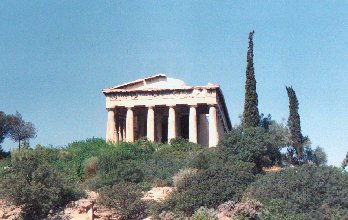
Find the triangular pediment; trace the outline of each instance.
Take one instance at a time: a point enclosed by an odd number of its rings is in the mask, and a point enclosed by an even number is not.
[[[157,89],[161,89],[170,88],[168,89],[182,88],[189,87],[181,80],[173,78],[169,78],[164,74],[156,74],[158,75],[151,76],[146,78],[140,79],[126,83],[109,88],[109,89],[124,90],[138,90]]]

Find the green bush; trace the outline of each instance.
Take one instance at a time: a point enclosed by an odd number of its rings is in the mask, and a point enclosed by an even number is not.
[[[0,179],[5,175],[6,171],[7,170],[8,170],[11,165],[11,157],[7,157],[5,158],[0,160]]]
[[[150,159],[141,161],[142,165],[141,165],[144,175],[144,180],[149,182],[153,182],[156,186],[167,185],[172,185],[172,177],[181,169],[187,166],[188,162],[185,155],[171,149],[166,146],[156,151]]]
[[[190,142],[186,139],[179,137],[178,138],[172,139],[170,140],[170,144],[171,148],[175,151],[179,151],[184,152],[191,151],[197,149],[202,148],[202,147],[194,143]]]
[[[237,159],[242,161],[255,163],[259,170],[263,167],[265,167],[280,163],[281,158],[280,149],[279,151],[278,141],[275,140],[269,132],[268,134],[265,129],[258,127],[253,128],[241,129],[234,129],[225,135],[223,139],[219,143],[219,148],[224,151],[226,155],[234,155]]]
[[[9,156],[10,156],[10,153],[3,150],[2,146],[0,144],[0,160],[4,159]],[[0,141],[1,143],[1,138]]]
[[[118,163],[113,165],[114,169],[109,169],[106,171],[102,171],[104,170],[98,171],[98,172],[96,176],[90,180],[86,182],[90,189],[95,190],[97,190],[105,186],[111,186],[116,182],[126,181],[128,182],[139,183],[143,181],[144,174],[143,173],[139,163],[135,160],[126,160],[122,161],[118,161]]]
[[[164,203],[157,206],[154,211],[156,213],[160,213],[163,211],[172,211],[179,214],[183,213],[187,216],[191,216],[195,210],[202,206],[209,208],[215,208],[222,203],[229,200],[237,200],[241,198],[245,190],[250,183],[254,181],[255,178],[254,173],[254,165],[249,163],[238,161],[230,161],[227,163],[221,164],[217,163],[207,169],[198,171],[197,174],[187,178],[184,184],[179,184],[176,190],[171,197],[167,199]]]
[[[131,183],[123,182],[119,182],[114,185],[102,188],[99,192],[100,194],[99,203],[108,207],[112,209],[115,209],[120,219],[136,219],[144,217],[145,211],[145,203],[141,199],[142,195],[141,191],[137,188],[135,184]]]
[[[209,209],[205,207],[200,207],[199,209],[195,211],[195,212],[190,219],[191,220],[218,220],[217,213],[214,209]]]
[[[264,206],[263,215],[263,219],[343,219],[348,217],[348,174],[338,168],[330,167],[319,167],[312,165],[304,165],[300,167],[288,168],[281,171],[268,174],[262,177],[249,187],[246,194],[247,198],[253,198],[259,200]]]
[[[92,177],[96,175],[98,170],[98,162],[99,160],[97,156],[93,156],[89,158],[85,161],[84,166],[85,177],[87,178],[87,179]]]
[[[69,173],[69,178],[74,181],[84,180],[85,175],[85,169],[84,165],[86,160],[94,156],[98,157],[101,153],[115,148],[115,145],[105,142],[105,140],[98,138],[94,138],[92,139],[88,139],[84,141],[77,141],[72,143],[67,146],[65,150],[66,152],[60,156],[65,156],[68,160],[63,165],[67,165],[66,172]]]
[[[44,218],[52,208],[58,207],[65,204],[69,201],[76,199],[82,194],[69,184],[64,177],[47,163],[43,163],[33,155],[26,154],[26,156],[21,158],[17,155],[17,160],[12,160],[12,166],[9,172],[4,175],[0,182],[0,194],[2,198],[14,204],[22,207],[22,214],[25,219],[35,219]]]

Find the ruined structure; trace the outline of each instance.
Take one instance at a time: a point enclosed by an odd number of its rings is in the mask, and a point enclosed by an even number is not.
[[[159,74],[147,78],[141,79],[102,90],[106,97],[106,107],[108,114],[106,136],[106,140],[113,142],[124,141],[131,142],[142,137],[146,137],[151,141],[157,141],[166,142],[173,138],[180,137],[188,139],[192,142],[211,147],[216,146],[220,138],[223,134],[231,129],[231,124],[222,92],[219,85],[211,84],[204,86],[188,86],[181,80],[170,78],[163,74]]]

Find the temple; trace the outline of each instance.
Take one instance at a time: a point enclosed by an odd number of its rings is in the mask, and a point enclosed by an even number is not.
[[[213,84],[209,84],[205,86],[189,86],[179,79],[170,78],[163,74],[159,74],[102,90],[106,97],[107,121],[106,140],[112,142],[124,141],[131,142],[142,137],[147,137],[149,141],[168,142],[171,138],[181,137],[187,139],[192,142],[211,147],[216,146],[219,140],[225,133],[231,129],[231,124],[224,98],[219,85]]]

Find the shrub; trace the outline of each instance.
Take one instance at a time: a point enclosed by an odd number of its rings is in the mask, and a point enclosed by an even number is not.
[[[211,209],[204,207],[200,207],[199,209],[195,211],[194,215],[189,219],[194,220],[218,220],[217,216],[217,212],[213,209]]]
[[[173,150],[178,151],[185,152],[190,151],[192,150],[201,148],[202,147],[194,143],[190,142],[186,139],[179,137],[178,138],[172,139],[170,141],[170,145]]]
[[[241,219],[258,220],[261,213],[261,209],[262,207],[261,203],[256,200],[246,200],[246,201],[238,203],[237,203],[231,216],[232,216],[232,219]]]
[[[195,175],[196,175],[198,170],[197,169],[187,168],[179,171],[173,178],[173,185],[176,187],[180,187],[185,186],[189,179],[190,178]]]
[[[159,215],[159,219],[162,220],[173,220],[178,219],[178,216],[171,212],[168,212],[164,211]]]
[[[274,219],[274,216],[284,219],[332,219],[332,216],[338,216],[340,220],[348,217],[348,174],[337,168],[331,167],[320,167],[313,165],[303,165],[295,168],[289,168],[263,176],[249,187],[246,194],[247,197],[259,200],[264,205],[263,216],[264,219]]]
[[[220,149],[214,148],[206,148],[199,151],[191,153],[191,159],[190,157],[189,167],[201,170],[199,169],[208,169],[212,162],[220,161],[221,162],[228,160],[228,154],[227,156],[223,151],[224,155],[220,155]]]
[[[258,220],[261,213],[261,207],[262,207],[261,203],[255,200],[248,200],[238,203],[233,202],[235,201],[229,201],[222,204],[218,206],[218,212],[227,217],[231,219],[243,219],[254,220]]]
[[[0,160],[0,179],[4,176],[6,172],[9,168],[11,164],[11,159],[10,157],[6,157],[5,159]]]
[[[98,168],[98,157],[94,156],[91,157],[85,161],[84,165],[85,173],[86,178],[90,178],[96,175]]]
[[[236,205],[237,204],[233,201],[230,200],[218,206],[217,211],[218,209],[218,212],[223,214],[223,215],[231,218],[233,215],[234,209]]]
[[[54,169],[48,163],[41,163],[36,157],[26,157],[18,161],[12,161],[12,168],[10,172],[6,174],[0,182],[0,195],[9,202],[22,207],[22,214],[25,219],[36,219],[45,217],[52,208],[60,206],[71,200],[77,199],[82,194],[77,191],[65,180],[63,176]]]
[[[141,191],[137,188],[135,184],[131,183],[123,182],[119,182],[114,185],[110,187],[110,186],[105,187],[100,190],[100,195],[99,202],[104,205],[112,209],[116,209],[116,211],[120,219],[137,219],[143,217],[145,213],[145,203],[141,199],[142,195]]]
[[[172,185],[172,177],[182,169],[187,166],[189,162],[188,157],[189,152],[184,152],[176,151],[168,145],[162,145],[152,156],[150,159],[141,161],[142,165],[141,165],[144,176],[144,180],[151,182],[158,186],[163,185]]]
[[[85,176],[85,169],[84,164],[87,159],[92,157],[93,156],[99,156],[101,153],[115,148],[115,145],[109,144],[111,143],[107,143],[102,139],[94,138],[92,139],[88,139],[84,141],[77,141],[70,144],[66,147],[66,150],[68,154],[70,154],[71,159],[68,164],[69,164],[69,169],[68,169],[71,174],[71,179],[74,180],[80,180],[84,178]]]
[[[239,129],[234,129],[225,135],[223,139],[219,142],[219,146],[221,150],[225,152],[226,155],[234,155],[237,159],[242,161],[255,163],[260,171],[262,167],[269,166],[276,164],[280,162],[281,156],[279,149],[278,142],[274,140],[271,135],[267,133],[265,129],[258,127],[253,128],[248,128],[243,130]]]
[[[2,146],[0,144],[0,160],[1,160],[11,155],[10,154],[10,153],[3,150]],[[0,141],[1,143],[1,139]]]
[[[129,182],[138,183],[142,182],[144,176],[141,168],[139,163],[135,160],[126,160],[122,161],[119,161],[116,163],[112,165],[114,169],[107,169],[107,171],[103,170],[99,171],[97,175],[92,179],[87,182],[87,184],[92,190],[96,190],[105,186],[111,186],[116,182],[126,181]],[[113,161],[110,162],[113,163]]]
[[[197,174],[188,178],[186,184],[179,184],[176,190],[171,197],[166,200],[156,208],[155,212],[170,211],[178,213],[183,213],[187,216],[191,216],[195,210],[202,206],[209,208],[213,208],[224,202],[232,199],[236,200],[240,199],[244,191],[249,184],[254,181],[254,167],[252,164],[238,161],[231,162],[218,166],[213,166],[205,170],[198,171]]]

